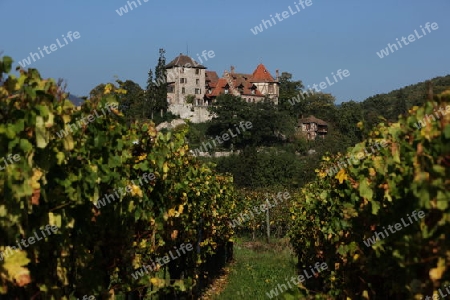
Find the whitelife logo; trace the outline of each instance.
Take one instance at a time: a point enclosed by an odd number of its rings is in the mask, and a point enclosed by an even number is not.
[[[351,155],[347,158],[342,159],[334,165],[326,170],[325,172],[331,177],[338,173],[342,169],[343,169],[352,165],[352,163],[356,165],[357,164],[366,157],[368,157],[373,154],[380,150],[380,145],[383,149],[384,148],[388,145],[386,140],[382,140],[379,144],[377,140],[370,148],[372,152],[368,152],[366,146],[362,151],[358,152],[355,156]],[[377,147],[377,150],[374,149],[374,145]],[[346,162],[347,160],[348,164],[347,166]]]
[[[213,50],[203,50],[202,53],[201,58],[199,54],[200,53],[197,53],[197,57],[201,63],[197,63],[197,62],[193,60],[193,64],[192,66],[189,62],[181,66],[184,68],[189,68],[196,67],[203,63],[203,60],[201,59],[202,56],[205,60],[205,62],[208,61],[208,57],[210,58],[214,58],[215,54]],[[159,77],[160,78],[155,79],[155,85],[159,87],[160,85],[165,84],[168,82],[172,82],[178,79],[178,74],[177,76],[175,72],[170,72],[168,76],[164,75]]]
[[[97,203],[93,204],[95,205],[97,209],[99,209],[112,201],[119,200],[120,198],[118,191],[120,192],[121,196],[123,196],[127,193],[132,193],[134,187],[130,186],[126,186],[125,188],[121,188],[114,190],[112,194],[108,194],[100,199],[97,200]],[[142,180],[143,178],[146,183],[149,183],[149,180],[152,181],[156,179],[156,177],[154,173],[144,173],[140,179],[139,177],[139,185],[135,184],[134,180],[130,180],[134,186],[141,186],[143,185]],[[113,193],[118,197],[116,199],[113,194]],[[108,203],[105,202],[108,201]]]
[[[310,96],[314,95],[314,90],[315,88],[316,92],[320,92],[328,87],[333,85],[338,82],[337,76],[339,77],[341,81],[345,78],[349,77],[350,73],[348,69],[343,70],[343,71],[340,69],[336,71],[336,76],[333,71],[331,73],[333,77],[334,81],[335,82],[331,82],[327,75],[326,77],[326,81],[320,82],[320,84],[313,84],[311,89],[309,84],[306,92],[302,91],[295,97],[292,98],[287,101],[292,105],[295,105],[296,103],[300,103],[300,99],[301,97],[304,101],[306,99],[304,94],[306,94],[306,96]]]
[[[15,154],[14,157],[12,154],[8,154],[8,160],[10,163],[8,164],[6,160],[6,157],[7,156],[3,157],[4,166],[3,167],[0,162],[0,166],[0,171],[5,170],[7,166],[12,164],[14,163],[13,160],[16,162],[18,162],[20,160],[20,156],[19,154]]]
[[[132,276],[135,280],[139,278],[140,277],[144,276],[144,271],[148,274],[149,269],[151,273],[152,272],[158,269],[164,265],[165,264],[169,263],[171,259],[170,260],[169,255],[174,260],[182,256],[181,255],[179,251],[179,250],[185,254],[186,254],[186,251],[192,251],[194,246],[190,243],[184,244],[186,243],[182,243],[178,249],[174,247],[178,256],[173,256],[172,251],[169,251],[169,253],[170,254],[163,257],[156,258],[156,263],[152,260],[151,259],[152,265],[146,265],[137,270]],[[163,262],[160,261],[162,260]]]
[[[231,134],[231,138],[236,137],[241,133],[239,129],[235,123],[235,129],[237,133],[238,134],[234,135],[232,129],[228,130],[230,134],[226,133],[222,134],[222,138],[216,135],[216,136],[215,141],[214,139],[212,141],[215,147],[217,146],[215,142],[216,139],[217,142],[221,144],[225,141],[229,141],[230,137]],[[200,145],[200,147],[193,150],[193,154],[200,155],[202,151],[202,147],[203,147],[205,151],[203,152],[208,152],[207,147],[208,145],[211,150],[213,149],[212,145],[208,142],[208,143],[203,142],[201,147]],[[242,134],[243,133],[247,130],[245,129],[250,129],[252,128],[252,124],[250,121],[246,121],[244,125],[244,121],[239,122],[239,126],[242,130]]]
[[[138,7],[135,1],[127,1],[128,6],[127,8],[127,5],[121,7],[117,10],[116,11],[119,16],[123,16],[121,15],[128,13],[128,7],[129,7],[131,12],[133,9],[132,5],[131,5],[132,3],[135,7],[136,8]],[[141,6],[143,4],[138,0],[136,1],[140,4],[138,5]],[[141,0],[145,3],[149,1],[150,0]]]
[[[366,246],[369,247],[374,244],[379,240],[380,240],[379,236],[380,236],[384,239],[385,237],[383,233],[383,232],[375,232],[375,235],[368,239],[363,241]],[[394,233],[402,229],[403,229],[401,224],[397,222],[394,226],[390,225],[389,224],[388,229],[392,232],[390,233]],[[421,220],[424,216],[425,218],[425,213],[422,211],[418,211],[420,212],[413,211],[412,213],[412,217],[418,222],[417,215]],[[410,225],[414,223],[413,222],[409,214],[407,214],[407,216],[410,222],[412,223],[406,224],[403,218],[401,218],[402,224],[406,227]],[[384,232],[386,234],[386,238],[389,234],[385,227],[383,225]],[[395,227],[395,231],[394,232],[393,227]]]
[[[62,138],[68,135],[70,130],[71,133],[75,132],[75,131],[83,126],[93,122],[98,118],[101,117],[97,112],[96,108],[94,111],[96,117],[93,115],[84,116],[79,119],[75,122],[68,125],[68,130],[64,129],[56,133],[58,137],[58,138]],[[108,103],[107,102],[106,107],[107,112],[111,112],[113,110],[111,109],[117,110],[118,108],[118,104],[116,103]],[[102,107],[102,111],[103,115],[102,116],[106,115],[106,113]],[[86,117],[87,121],[85,119]],[[78,124],[78,129],[77,127]]]
[[[9,246],[7,247],[8,249],[2,252],[0,252],[0,261],[1,261],[11,255],[13,250],[18,251],[22,250],[22,244],[24,248],[28,247],[36,242],[35,237],[38,242],[46,237],[47,237],[44,232],[44,229],[41,229],[41,235],[42,237],[40,239],[37,231],[34,232],[34,237],[28,237],[27,239],[23,239],[19,242],[20,241],[16,241],[19,249],[18,249],[14,246]],[[59,228],[53,225],[47,225],[46,224],[45,229],[46,230],[48,235],[55,234],[57,231],[58,229]],[[30,244],[27,244],[27,240],[28,242]]]
[[[299,6],[300,5],[301,6],[303,10],[307,7],[308,7],[312,5],[312,0],[308,0],[304,1],[303,0],[299,0],[298,3],[294,2],[297,11],[293,10],[290,5],[288,7],[289,11],[284,11],[280,14],[281,13],[276,13],[275,16],[279,22],[280,22],[300,12],[301,10]],[[269,20],[265,20],[263,19],[261,24],[250,29],[253,34],[256,35],[263,32],[263,24],[266,30],[267,28],[268,30],[267,24],[271,27],[273,26],[272,23],[275,25],[277,24],[273,16],[271,14],[270,17],[272,21],[272,22]],[[281,16],[282,18],[279,17]]]
[[[21,61],[18,62],[21,67],[24,68],[27,66],[31,65],[31,58],[35,63],[36,61],[36,56],[38,60],[44,57],[44,53],[41,51],[43,50],[47,53],[45,54],[50,54],[53,52],[57,51],[57,50],[64,47],[69,44],[69,43],[63,33],[62,37],[65,43],[66,44],[61,44],[61,43],[58,37],[56,40],[57,44],[58,44],[59,48],[58,48],[56,44],[51,44],[49,48],[45,45],[42,50],[39,46],[38,50],[41,55],[40,57],[38,53],[36,53],[30,52],[30,55],[26,58]],[[67,38],[72,42],[77,39],[81,37],[79,32],[77,31],[74,32],[70,31],[67,34]],[[50,49],[50,53],[49,51],[48,49]]]
[[[446,285],[448,286],[444,286],[446,291],[449,293],[449,294],[446,294],[442,292],[443,287],[438,289],[439,295],[435,294],[434,294],[431,296],[426,295],[424,299],[423,297],[420,299],[431,300],[437,300],[442,299],[450,295],[450,290],[449,289],[450,285]]]
[[[316,262],[313,268],[312,266],[309,267],[311,271],[312,275],[308,274],[308,271],[304,268],[303,272],[305,276],[301,275],[296,276],[298,277],[292,276],[289,282],[289,280],[288,279],[287,284],[289,285],[289,289],[285,284],[278,284],[276,288],[272,289],[270,292],[266,292],[266,295],[271,299],[278,296],[280,294],[299,285],[301,283],[310,278],[317,275],[321,272],[328,269],[328,265],[324,262],[322,263]],[[290,285],[292,281],[294,287]],[[315,268],[317,272],[314,271]]]
[[[406,41],[406,37],[402,36],[401,40],[405,46],[408,45],[416,40],[416,36],[418,40],[419,39],[427,35],[427,34],[424,28],[420,25],[421,30],[424,35],[423,36],[418,33],[417,30],[414,30],[415,35],[413,34],[408,35],[408,39],[409,43]],[[381,59],[390,54],[389,51],[390,50],[392,54],[394,52],[393,48],[395,48],[395,52],[399,50],[396,44],[392,44],[388,43],[387,47],[379,52],[375,52],[380,58]],[[435,22],[432,23],[428,22],[425,25],[426,30],[427,28],[428,33],[432,33],[431,32],[430,28],[434,30],[436,30],[439,28],[437,23]],[[398,38],[396,38],[397,43],[400,48],[402,48],[402,44],[400,42]]]
[[[450,105],[448,105],[445,107],[445,111],[444,108],[442,106],[438,109],[434,109],[434,117],[433,114],[429,115],[425,115],[425,116],[422,120],[415,123],[414,125],[417,129],[421,129],[422,127],[426,125],[427,121],[430,123],[431,123],[430,119],[432,119],[434,121],[439,120],[441,116],[445,116],[448,113],[450,113]],[[442,113],[440,117],[438,112]],[[435,117],[436,115],[436,119]]]

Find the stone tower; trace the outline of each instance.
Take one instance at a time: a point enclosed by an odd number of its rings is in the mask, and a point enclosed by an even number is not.
[[[180,53],[176,58],[166,65],[168,92],[167,97],[169,105],[176,104],[186,104],[186,96],[191,95],[195,96],[194,105],[203,105],[203,98],[205,86],[205,67],[199,64],[190,57]]]

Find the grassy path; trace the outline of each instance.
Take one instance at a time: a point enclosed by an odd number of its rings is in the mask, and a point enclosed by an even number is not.
[[[270,244],[257,241],[253,242],[246,240],[238,239],[235,243],[234,250],[235,262],[229,267],[227,276],[218,280],[210,290],[208,299],[215,300],[229,300],[252,299],[259,300],[270,299],[266,293],[287,281],[291,276],[295,276],[295,261],[294,257],[290,251],[287,239],[274,241]],[[278,297],[280,299],[299,299],[299,296],[286,296],[289,298]],[[290,292],[294,295],[295,288]]]

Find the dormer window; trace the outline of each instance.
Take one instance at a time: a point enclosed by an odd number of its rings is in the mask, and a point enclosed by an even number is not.
[[[255,89],[252,89],[251,91],[251,95],[252,93],[254,96],[255,92]]]
[[[227,94],[229,93],[229,89],[227,88],[225,88],[224,93]]]
[[[244,87],[241,83],[238,87],[239,92],[240,92],[242,95],[244,91]]]

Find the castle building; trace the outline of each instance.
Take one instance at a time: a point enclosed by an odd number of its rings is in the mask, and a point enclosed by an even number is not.
[[[241,97],[245,102],[255,103],[260,101],[267,96],[276,104],[278,104],[279,89],[278,74],[277,70],[277,79],[274,79],[263,64],[259,64],[253,74],[235,73],[233,65],[231,68],[231,72],[225,71],[222,78],[218,78],[217,73],[212,71],[206,71],[206,88],[205,99],[209,100],[213,100],[218,96],[222,94],[232,94]]]
[[[232,65],[230,72],[226,70],[220,79],[215,71],[206,71],[206,67],[199,64],[187,55],[180,54],[166,66],[167,74],[166,82],[168,87],[167,100],[169,105],[169,109],[172,113],[179,114],[181,118],[187,118],[195,123],[204,122],[211,119],[206,107],[213,104],[218,96],[222,94],[230,94],[241,97],[245,102],[254,103],[261,101],[266,97],[270,98],[277,106],[278,102],[279,92],[278,69],[276,72],[276,78],[275,80],[263,64],[259,64],[252,74],[235,73],[235,69]]]
[[[174,104],[185,104],[187,95],[195,95],[194,105],[203,105],[203,99],[205,83],[205,73],[206,67],[202,66],[186,55],[181,54],[168,64],[166,66],[166,71],[168,90],[167,98],[169,105]]]

